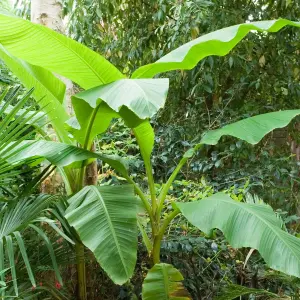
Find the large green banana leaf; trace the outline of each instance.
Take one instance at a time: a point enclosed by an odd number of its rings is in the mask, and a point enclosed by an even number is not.
[[[144,281],[142,291],[142,299],[145,300],[187,300],[191,299],[190,295],[185,289],[182,282],[184,278],[181,273],[170,264],[161,263],[156,265],[151,269],[150,269]]]
[[[10,54],[27,62],[33,65],[42,67],[50,71],[70,79],[75,82],[83,88],[88,89],[103,84],[111,82],[124,77],[116,68],[100,55],[79,43],[44,26],[32,23],[26,20],[0,13],[0,43]]]
[[[241,24],[218,30],[202,36],[183,45],[164,56],[154,63],[143,66],[139,68],[133,73],[132,78],[150,78],[159,73],[165,72],[178,69],[192,69],[202,59],[208,56],[213,55],[223,56],[227,54],[252,30],[273,32],[277,32],[284,26],[288,25],[300,27],[300,22],[293,22],[289,20],[279,19],[280,20],[263,21]]]
[[[8,66],[16,76],[20,77],[25,80],[27,80],[26,83],[29,87],[28,89],[35,87],[35,89],[44,87],[43,93],[47,91],[60,103],[62,103],[64,98],[65,92],[65,84],[50,72],[42,68],[31,65],[13,56],[0,44],[0,57]],[[37,84],[37,80],[35,77],[39,78],[41,86],[36,87],[34,86]]]
[[[214,145],[218,143],[219,139],[223,136],[227,135],[235,137],[246,141],[251,144],[255,144],[259,142],[264,136],[272,131],[277,128],[282,128],[288,125],[291,120],[295,117],[300,114],[300,110],[288,110],[282,111],[268,113],[259,115],[252,117],[247,118],[231,124],[225,126],[219,129],[208,131],[203,137],[199,143],[204,144]]]
[[[236,248],[243,247],[250,247],[258,250],[268,265],[272,268],[294,276],[300,277],[300,240],[281,229],[281,220],[276,216],[271,207],[265,204],[251,204],[238,202],[231,199],[228,195],[222,193],[218,193],[203,200],[186,203],[175,203],[187,220],[206,233],[209,233],[212,229],[217,228],[221,230],[232,246]]]
[[[0,59],[2,59],[10,70],[16,75],[26,88],[30,89],[34,86],[33,94],[34,98],[38,101],[43,110],[48,116],[56,130],[57,134],[62,142],[69,142],[68,132],[64,129],[64,122],[69,118],[62,105],[65,93],[65,85],[56,77],[50,72],[40,67],[34,66],[12,56],[0,43]]]
[[[118,284],[124,284],[132,275],[135,267],[137,247],[137,221],[136,217],[137,211],[137,202],[134,195],[134,191],[132,186],[123,186],[104,186],[100,187],[94,186],[87,186],[68,200],[69,206],[66,211],[65,217],[68,221],[70,225],[74,227],[78,233],[84,245],[90,249],[94,254],[97,260],[113,281]]]
[[[198,149],[200,145],[206,144],[209,145],[216,145],[219,141],[222,136],[232,136],[246,141],[251,144],[257,144],[264,136],[272,131],[277,128],[282,128],[288,125],[291,120],[300,114],[300,110],[288,110],[282,111],[268,113],[255,116],[244,119],[215,130],[211,130],[204,134],[200,142],[190,149],[183,156],[189,158],[194,155],[196,149]]]
[[[141,79],[137,80],[127,79],[122,79],[114,82],[87,90],[77,94],[72,97],[72,101],[78,123],[74,125],[74,120],[68,123],[73,129],[72,133],[81,144],[89,146],[96,135],[105,131],[109,125],[112,118],[121,116],[130,127],[135,127],[144,119],[152,117],[159,109],[163,107],[166,99],[169,85],[168,79]]]
[[[3,150],[1,160],[5,161],[12,165],[15,164],[19,165],[22,162],[26,161],[26,159],[40,159],[38,158],[46,159],[55,166],[64,167],[73,164],[73,167],[81,167],[81,164],[76,164],[76,162],[92,159],[98,159],[102,160],[110,165],[122,175],[126,177],[128,176],[128,166],[125,160],[116,155],[104,155],[85,150],[71,145],[49,141],[39,140],[41,141],[29,140],[25,140],[17,145],[10,151]]]
[[[114,111],[119,112],[122,106],[126,106],[132,111],[141,119],[151,118],[158,110],[164,106],[168,91],[169,85],[169,79],[165,78],[159,79],[123,79],[104,85],[96,87],[78,94],[73,97],[74,99],[81,99],[88,103],[91,107],[95,108],[100,101],[102,100],[108,104]]]

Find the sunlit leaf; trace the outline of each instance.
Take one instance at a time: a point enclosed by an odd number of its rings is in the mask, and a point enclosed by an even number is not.
[[[154,63],[143,66],[139,68],[133,73],[132,78],[150,78],[159,73],[165,72],[178,69],[191,69],[196,66],[199,61],[207,56],[214,55],[223,56],[227,54],[252,30],[273,32],[277,32],[284,26],[288,25],[300,27],[300,23],[282,19],[279,20],[263,21],[241,24],[221,29],[202,36],[183,45],[164,56]]]
[[[102,84],[109,83],[113,81],[124,77],[116,68],[100,55],[79,43],[42,25],[32,23],[21,18],[11,16],[1,13],[0,16],[0,43],[10,54],[27,62],[33,65],[38,66],[70,79],[78,84],[83,88],[88,89]]]
[[[67,132],[64,127],[64,122],[69,118],[62,105],[64,99],[65,89],[65,85],[56,77],[50,72],[42,68],[31,65],[13,56],[2,46],[0,41],[0,59],[2,59],[10,70],[16,75],[26,88],[30,89],[34,87],[33,96],[39,103],[43,110],[49,117],[56,130],[58,135],[62,141],[67,142],[70,140]]]

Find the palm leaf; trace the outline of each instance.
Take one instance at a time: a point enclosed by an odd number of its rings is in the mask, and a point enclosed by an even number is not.
[[[19,231],[16,231],[13,233],[16,240],[21,253],[27,270],[29,278],[33,286],[35,287],[36,285],[35,279],[32,271],[29,259],[27,253],[26,247],[22,237]]]
[[[28,106],[25,110],[24,105],[32,94],[32,89],[26,95],[21,98],[15,106],[10,105],[15,101],[19,91],[17,90],[2,93],[0,97],[0,115],[1,119],[0,124],[0,178],[7,178],[9,173],[14,169],[16,170],[12,173],[9,174],[12,176],[21,172],[20,170],[15,169],[21,165],[18,164],[14,165],[9,164],[5,158],[7,152],[14,153],[21,142],[28,137],[28,135],[33,133],[33,125],[39,124],[40,121],[44,122],[44,115],[38,111],[34,111],[34,107]]]
[[[43,239],[49,252],[56,277],[60,284],[63,285],[62,277],[61,277],[57,263],[54,251],[52,244],[50,240],[44,232],[38,227],[33,224],[29,224],[30,227],[36,231],[39,236]]]
[[[142,300],[156,300],[158,299],[163,300],[187,300],[191,299],[190,295],[185,289],[182,283],[183,279],[182,274],[170,264],[161,263],[155,265],[148,273],[144,281],[142,291]]]
[[[34,107],[29,107],[26,109],[18,109],[17,113],[16,113],[15,117],[24,120],[25,117],[25,124],[29,124],[35,126],[37,126],[41,128],[46,125],[47,121],[46,115],[42,112],[37,110],[37,111],[32,110],[33,108]],[[15,107],[9,104],[5,110],[5,114],[9,114],[13,111]],[[0,103],[0,107],[1,109],[1,105]]]
[[[185,203],[176,203],[176,205],[191,224],[208,234],[212,229],[217,228],[221,230],[232,246],[236,248],[245,247],[250,247],[258,250],[268,265],[272,268],[294,276],[300,277],[300,240],[294,236],[291,235],[281,229],[281,222],[276,216],[271,207],[265,204],[252,204],[237,202],[231,199],[228,195],[222,193],[218,193],[200,201]]]
[[[12,278],[14,289],[16,296],[18,296],[18,291],[17,280],[15,263],[14,256],[14,251],[12,239],[10,235],[6,236],[5,235],[7,250],[9,261],[10,266],[11,270]]]
[[[0,278],[3,283],[5,281],[5,277],[4,272],[1,271],[4,270],[5,270],[5,263],[4,256],[5,258],[4,252],[4,248],[3,241],[4,240],[0,239]],[[4,289],[1,292],[1,296],[3,297],[5,292]]]
[[[272,32],[276,32],[285,26],[289,25],[292,26],[300,27],[300,23],[282,19],[279,20],[263,21],[241,24],[221,29],[202,36],[183,45],[164,56],[154,63],[143,66],[139,68],[133,73],[132,78],[150,78],[159,73],[165,72],[178,69],[192,69],[202,59],[208,56],[213,55],[223,56],[227,54],[252,30]]]
[[[11,270],[13,284],[16,295],[18,295],[18,289],[16,269],[14,255],[13,239],[15,238],[17,243],[16,244],[19,248],[23,259],[32,285],[36,286],[34,277],[28,257],[24,241],[22,237],[22,232],[29,226],[35,229],[40,236],[51,245],[47,244],[50,254],[53,252],[52,246],[45,234],[45,233],[34,224],[44,220],[38,219],[43,213],[43,211],[57,198],[54,196],[41,195],[36,198],[32,197],[13,200],[3,205],[0,214],[0,265],[1,269],[4,268],[5,262],[5,254],[4,247],[6,248],[9,261],[9,266]],[[52,255],[52,261],[58,280],[61,280],[55,257]],[[0,280],[4,280],[3,275]]]
[[[136,262],[137,242],[137,221],[136,219],[137,207],[132,186],[105,186],[101,187],[91,186],[87,186],[68,200],[69,206],[66,211],[65,217],[71,226],[75,228],[81,239],[83,244],[93,252],[97,260],[113,281],[118,284],[123,284],[132,276]]]

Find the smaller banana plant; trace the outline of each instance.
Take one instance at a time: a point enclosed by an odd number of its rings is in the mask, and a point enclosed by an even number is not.
[[[64,176],[70,197],[64,213],[65,223],[77,232],[78,258],[83,256],[83,244],[91,250],[102,267],[116,284],[122,284],[129,280],[134,271],[137,253],[137,236],[139,228],[153,264],[143,284],[143,299],[180,299],[191,299],[182,284],[182,274],[172,266],[160,262],[161,242],[170,223],[180,213],[195,226],[206,233],[215,228],[220,229],[233,247],[249,247],[257,249],[270,267],[288,274],[300,277],[300,240],[281,229],[281,224],[270,206],[263,204],[252,204],[235,201],[222,192],[200,201],[183,203],[174,201],[172,210],[165,215],[163,209],[167,195],[176,177],[186,162],[207,145],[216,145],[223,136],[232,136],[254,145],[274,129],[286,126],[294,117],[300,114],[300,110],[279,111],[251,117],[203,134],[199,142],[186,152],[161,190],[156,190],[151,163],[151,154],[154,144],[154,132],[149,120],[165,103],[169,86],[167,78],[151,78],[157,74],[178,69],[192,69],[202,59],[210,55],[224,56],[251,31],[275,32],[287,25],[300,27],[300,23],[287,20],[264,21],[237,25],[219,30],[200,37],[174,50],[156,62],[137,69],[129,80],[102,57],[82,45],[44,27],[0,13],[0,57],[28,88],[35,86],[33,95],[37,98],[44,96],[41,103],[50,119],[62,143],[46,141],[23,141],[19,146],[17,153],[8,152],[6,162],[12,164],[38,156],[46,159],[60,168]],[[135,135],[145,167],[148,183],[148,191],[142,191],[131,175],[125,158],[90,152],[95,137],[104,133],[113,118],[122,118]],[[93,159],[100,159],[108,164],[129,182],[129,186],[84,186],[85,167]],[[64,85],[52,73],[60,74],[72,80],[86,90],[72,97],[75,115],[70,118],[64,110]],[[79,299],[86,299],[84,267],[79,258],[78,263]],[[150,220],[150,235],[145,229],[136,215],[141,204]]]

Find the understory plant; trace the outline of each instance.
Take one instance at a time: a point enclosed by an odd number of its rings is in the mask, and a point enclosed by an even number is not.
[[[13,154],[8,150],[7,163],[13,165],[33,157],[45,158],[52,164],[58,167],[64,179],[69,198],[66,205],[61,206],[57,215],[65,231],[76,243],[77,266],[79,290],[78,299],[87,299],[84,257],[84,246],[90,249],[101,266],[116,284],[125,284],[133,275],[137,253],[137,238],[139,229],[153,265],[145,279],[142,293],[143,299],[191,299],[183,286],[181,273],[171,265],[160,262],[161,243],[170,222],[181,213],[191,224],[208,234],[215,228],[220,229],[233,247],[249,247],[257,249],[270,268],[300,277],[300,240],[282,229],[282,223],[270,206],[260,202],[245,203],[234,200],[224,193],[219,193],[199,201],[186,202],[174,201],[170,210],[164,212],[164,205],[169,191],[177,175],[188,160],[208,145],[214,145],[227,135],[255,144],[274,129],[284,127],[295,117],[300,114],[300,110],[279,111],[251,117],[202,134],[198,133],[192,148],[186,152],[162,188],[157,189],[153,177],[151,154],[154,143],[154,132],[149,120],[164,105],[169,87],[167,78],[151,78],[158,74],[179,69],[192,69],[202,59],[210,55],[225,55],[251,31],[275,32],[287,25],[300,27],[300,23],[284,20],[264,21],[237,25],[216,31],[193,40],[164,56],[155,63],[143,66],[136,70],[130,79],[126,77],[101,56],[80,44],[47,28],[16,17],[0,14],[0,57],[27,88],[34,87],[33,95],[49,118],[61,142],[42,140],[22,140]],[[135,136],[144,163],[149,191],[144,192],[131,176],[126,158],[115,155],[106,155],[90,151],[95,137],[104,133],[114,118],[122,118]],[[86,166],[94,159],[99,159],[108,164],[130,184],[113,186],[86,186],[85,181]],[[64,108],[65,86],[54,74],[69,78],[85,90],[71,97],[75,115],[70,117]],[[148,223],[151,230],[150,236],[144,226]]]
[[[42,194],[37,196],[32,193],[33,188],[51,171],[52,167],[47,167],[39,176],[32,178],[31,182],[20,191],[14,191],[9,187],[14,183],[13,179],[20,175],[25,176],[31,169],[30,167],[39,163],[33,158],[12,164],[8,163],[9,158],[14,156],[20,150],[19,145],[25,140],[33,136],[36,132],[35,128],[41,127],[46,123],[45,114],[34,110],[35,105],[28,105],[28,101],[32,93],[32,89],[24,95],[18,98],[18,89],[8,90],[0,94],[0,292],[1,298],[12,296],[12,297],[25,296],[26,292],[23,288],[24,283],[17,280],[17,270],[20,264],[24,264],[23,268],[26,272],[33,288],[36,289],[37,285],[31,265],[28,252],[28,244],[24,237],[30,230],[35,233],[45,244],[49,252],[50,258],[57,279],[62,285],[62,279],[58,267],[53,247],[48,236],[49,230],[46,230],[46,224],[61,236],[68,240],[70,244],[74,243],[61,230],[52,218],[48,209],[53,203],[57,202],[57,196],[53,195],[44,195]],[[11,278],[12,287],[7,282],[6,277]]]

